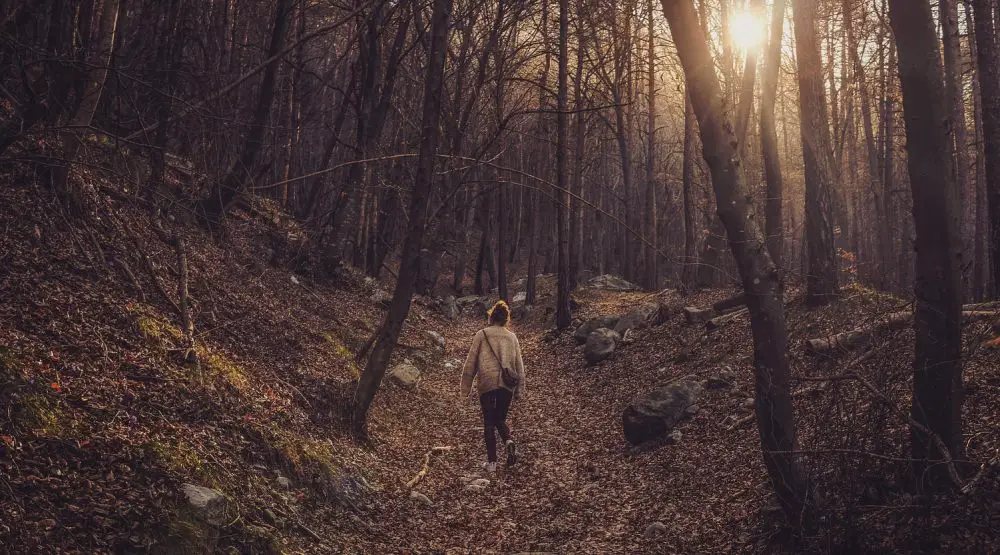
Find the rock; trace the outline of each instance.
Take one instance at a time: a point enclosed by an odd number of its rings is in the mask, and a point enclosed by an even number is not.
[[[276,480],[277,485],[283,489],[287,490],[292,488],[292,483],[290,479],[284,476],[279,475]]]
[[[385,291],[381,290],[377,290],[372,294],[370,298],[371,302],[384,308],[387,308],[392,299],[392,295]]]
[[[692,417],[696,415],[700,410],[699,405],[693,404],[685,409],[685,416]]]
[[[520,292],[516,294],[515,294],[513,298],[512,299],[512,303],[521,303],[526,301],[526,292]]]
[[[667,439],[667,444],[675,444],[680,442],[683,436],[682,431],[674,429],[676,430],[671,431]]]
[[[750,397],[744,399],[742,403],[742,407],[745,409],[754,409],[755,407],[755,399]]]
[[[593,365],[608,358],[613,352],[621,340],[621,336],[616,332],[607,328],[599,328],[588,336],[584,351],[584,355],[588,365]]]
[[[685,416],[687,409],[695,403],[701,388],[699,382],[689,379],[681,379],[662,386],[633,400],[624,411],[622,419],[624,435],[630,444],[635,445],[669,434]]]
[[[414,365],[407,362],[404,362],[391,370],[389,374],[390,381],[403,388],[411,390],[416,388],[421,378],[421,371]]]
[[[419,502],[427,506],[432,506],[433,502],[425,495],[414,490],[411,490],[410,494],[410,498]]]
[[[644,533],[644,537],[651,538],[667,533],[668,529],[667,529],[666,525],[661,522],[654,522],[649,525],[646,529]]]
[[[622,334],[631,329],[643,329],[650,326],[656,319],[659,312],[659,306],[655,304],[643,304],[633,309],[621,317],[613,328],[617,333]]]
[[[453,360],[446,361],[444,365],[445,370],[452,371],[457,369],[461,367],[462,365],[461,361]]]
[[[627,281],[617,276],[607,274],[595,277],[586,282],[586,287],[611,291],[625,292],[630,291],[642,291],[641,287]]]
[[[468,485],[479,487],[483,487],[484,488],[490,485],[490,480],[483,478],[476,478],[478,479],[471,480]]]
[[[183,483],[182,491],[186,498],[189,506],[197,517],[213,525],[221,525],[225,523],[228,504],[228,499],[220,491],[187,483]]]
[[[459,478],[459,479],[463,484],[467,485],[479,479],[481,479],[476,476],[472,475],[464,475]],[[479,429],[482,430],[481,426]]]
[[[574,332],[573,336],[578,345],[586,343],[590,334],[600,328],[614,329],[618,323],[619,318],[615,316],[599,316],[588,321],[579,326]]]
[[[486,486],[469,483],[464,489],[468,492],[482,492],[486,490]]]
[[[443,315],[450,320],[454,320],[458,318],[460,311],[458,305],[454,296],[450,295],[442,301],[441,307]]]
[[[469,295],[471,296],[466,296],[456,299],[456,305],[462,310],[464,310],[477,302],[481,300],[481,297],[474,295]]]
[[[445,350],[445,339],[443,335],[438,332],[431,330],[425,330],[424,333],[431,342],[438,350],[443,351]]]

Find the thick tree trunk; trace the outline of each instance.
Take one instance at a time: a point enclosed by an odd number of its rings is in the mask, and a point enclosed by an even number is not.
[[[959,193],[953,176],[948,124],[949,109],[935,26],[929,0],[890,0],[890,17],[897,45],[907,136],[908,163],[917,236],[917,274],[915,282],[915,349],[912,418],[940,437],[953,458],[963,458],[963,442],[961,412],[963,396],[961,350],[961,273],[962,261],[959,228]],[[950,454],[940,453],[923,427],[911,426],[912,458],[925,461],[916,471],[922,482],[925,469],[933,482],[940,484],[951,483],[943,462]]]
[[[790,373],[781,281],[777,269],[767,252],[764,235],[753,217],[751,197],[747,195],[735,163],[735,138],[723,112],[724,100],[715,74],[707,37],[699,25],[691,0],[661,0],[684,69],[692,103],[700,125],[704,154],[710,169],[720,217],[725,225],[748,299],[754,343],[756,411],[765,465],[784,512],[790,521],[798,522],[805,516],[808,503],[808,486],[800,464],[793,454],[797,446],[789,384]]]
[[[781,61],[781,48],[784,22],[785,0],[775,0],[772,9],[769,44],[762,81],[760,128],[764,173],[767,185],[767,199],[765,203],[765,228],[768,250],[776,266],[782,268],[784,242],[783,237],[783,212],[782,208],[783,186],[775,121],[775,105],[779,72]]]
[[[806,237],[809,256],[808,264],[806,300],[809,305],[816,306],[828,303],[837,294],[837,264],[834,246],[832,214],[832,199],[831,146],[822,72],[823,67],[816,30],[817,0],[798,0],[793,8],[801,119],[801,132],[806,184]]]
[[[990,280],[995,290],[1000,282],[1000,49],[994,24],[991,0],[972,0],[975,23],[976,49],[981,93],[986,187],[990,234],[989,253],[992,264],[990,275]]]
[[[241,193],[253,175],[257,157],[262,147],[269,114],[272,106],[280,61],[278,55],[283,47],[286,31],[286,21],[289,9],[290,0],[277,0],[276,4],[275,19],[267,55],[268,59],[275,59],[266,67],[251,126],[245,140],[239,157],[230,168],[225,178],[216,185],[209,197],[202,202],[203,216],[209,225],[221,224],[227,209]]]
[[[510,299],[508,288],[507,267],[504,245],[508,238],[507,227],[507,212],[509,204],[507,197],[507,185],[499,180],[498,175],[498,195],[499,199],[498,203],[497,216],[498,226],[496,255],[497,263],[498,285],[498,292],[499,298],[509,303]]]
[[[568,0],[559,0],[559,59],[558,78],[557,151],[556,155],[558,192],[556,190],[557,204],[557,221],[558,255],[556,311],[556,329],[563,329],[569,326],[572,318],[570,309],[569,224],[568,226],[569,200],[568,189],[569,181],[567,159],[568,117],[567,113],[568,97]]]
[[[570,288],[574,290],[579,281],[583,266],[583,204],[584,192],[583,187],[584,153],[587,128],[584,110],[585,104],[583,92],[583,72],[586,53],[585,34],[583,30],[583,17],[577,17],[577,47],[576,70],[574,79],[575,129],[575,142],[573,184],[572,190],[577,197],[571,198],[570,227]],[[582,0],[577,0],[577,12],[581,14],[584,8]]]
[[[377,333],[371,355],[361,376],[356,393],[352,429],[355,438],[362,439],[366,437],[367,415],[387,368],[404,322],[408,316],[415,285],[419,272],[420,252],[428,218],[428,209],[433,187],[435,161],[440,134],[439,129],[449,22],[452,0],[434,0],[431,30],[431,41],[425,83],[423,112],[421,122],[420,147],[416,177],[410,203],[408,233],[404,244],[399,276],[386,318]]]

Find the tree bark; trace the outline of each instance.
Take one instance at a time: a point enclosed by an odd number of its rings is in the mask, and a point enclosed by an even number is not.
[[[975,173],[975,196],[976,200],[975,221],[974,260],[973,297],[980,301],[986,295],[992,266],[988,262],[989,217],[986,199],[986,179],[983,119],[983,110],[980,75],[978,68],[975,64],[972,70],[972,100],[974,116],[976,164]],[[974,33],[969,33],[967,37],[970,57],[978,62],[978,52]],[[966,4],[965,15],[967,29],[975,29],[970,7]]]
[[[989,254],[992,264],[989,280],[995,290],[1000,282],[1000,48],[993,20],[992,2],[988,0],[971,0],[975,21],[976,52],[981,93],[986,189],[990,235]]]
[[[428,208],[433,189],[435,161],[440,136],[439,129],[449,22],[452,9],[452,0],[434,0],[430,44],[425,82],[418,164],[410,203],[408,232],[404,245],[399,275],[386,318],[377,334],[370,357],[360,378],[355,397],[352,431],[355,438],[363,440],[366,436],[367,415],[385,373],[405,320],[409,312],[420,265],[420,252],[427,224]]]
[[[647,290],[656,290],[659,282],[658,261],[658,228],[656,202],[657,198],[655,175],[656,134],[655,69],[655,63],[654,0],[648,0],[648,24],[647,81],[648,89],[647,146],[646,169],[646,204],[645,208],[646,232],[645,258],[646,266],[645,282]]]
[[[797,445],[789,385],[790,369],[788,358],[782,286],[777,269],[767,252],[764,236],[753,215],[752,197],[747,196],[735,160],[733,131],[723,112],[724,100],[715,73],[707,36],[699,25],[691,0],[662,0],[662,5],[673,36],[689,87],[690,97],[700,126],[705,159],[710,169],[720,217],[725,225],[748,299],[754,343],[756,411],[765,465],[785,514],[789,520],[796,523],[803,519],[808,503],[808,486],[800,464],[793,454]]]
[[[568,0],[559,0],[559,59],[558,78],[557,151],[556,155],[558,192],[556,190],[557,204],[558,267],[557,274],[556,329],[564,329],[570,325],[572,318],[570,308],[569,228],[568,224],[569,198],[567,187],[569,183],[567,160],[568,116],[567,112],[568,102]]]
[[[583,91],[583,78],[584,60],[586,53],[586,35],[583,31],[583,18],[578,14],[577,21],[577,54],[574,83],[575,125],[575,147],[574,158],[573,191],[576,195],[571,200],[570,225],[570,288],[574,289],[578,284],[583,268],[583,204],[580,200],[584,198],[583,178],[586,132],[587,134],[586,116],[584,112],[585,102]],[[581,15],[584,9],[582,0],[577,0],[577,13]]]
[[[796,2],[793,9],[801,118],[801,134],[805,172],[806,194],[806,236],[808,252],[808,264],[806,300],[810,306],[819,306],[830,302],[837,292],[837,267],[833,234],[831,190],[832,186],[830,137],[822,71],[823,66],[816,32],[817,0],[801,0]]]
[[[916,301],[914,314],[916,334],[912,418],[923,427],[911,426],[912,457],[925,462],[917,467],[917,476],[923,479],[925,469],[933,484],[950,484],[950,479],[942,463],[950,455],[939,451],[926,429],[938,435],[954,459],[964,458],[961,413],[963,397],[961,352],[961,271],[962,263],[958,208],[959,193],[953,175],[948,123],[949,108],[936,31],[929,0],[890,0],[890,17],[897,45],[899,72],[902,87],[907,139],[908,163],[917,236],[917,272],[914,290]]]
[[[767,199],[765,203],[765,231],[769,253],[776,266],[782,269],[783,247],[783,212],[782,208],[783,186],[775,121],[775,107],[778,79],[781,61],[781,48],[784,22],[785,0],[775,0],[772,9],[770,38],[764,71],[762,77],[761,113],[760,120],[761,145],[765,178],[767,185]]]

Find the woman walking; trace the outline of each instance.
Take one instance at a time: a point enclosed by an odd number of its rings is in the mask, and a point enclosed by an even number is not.
[[[490,326],[476,333],[462,372],[461,391],[464,399],[470,394],[474,379],[476,380],[482,412],[487,453],[487,462],[483,465],[486,471],[491,473],[496,471],[497,451],[496,433],[500,434],[506,448],[508,467],[516,463],[516,447],[505,420],[513,398],[519,398],[525,389],[525,373],[518,338],[506,328],[510,318],[510,307],[501,299],[488,312]]]

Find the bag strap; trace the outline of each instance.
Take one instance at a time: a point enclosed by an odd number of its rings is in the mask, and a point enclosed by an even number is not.
[[[480,330],[491,352],[501,368],[502,372],[503,364],[500,358],[497,354],[492,345],[485,330]]]

